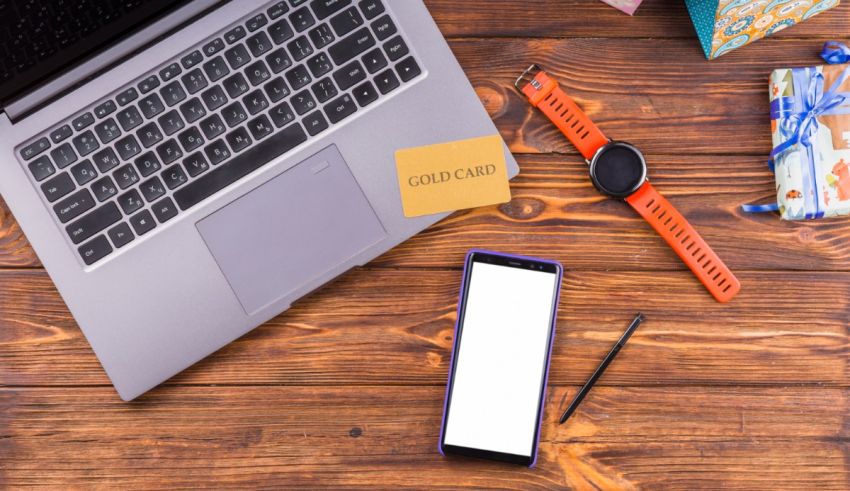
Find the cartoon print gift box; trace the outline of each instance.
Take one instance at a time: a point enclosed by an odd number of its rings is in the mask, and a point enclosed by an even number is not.
[[[684,0],[687,6],[705,55],[709,59],[713,59],[741,46],[770,35],[838,5],[841,0]]]

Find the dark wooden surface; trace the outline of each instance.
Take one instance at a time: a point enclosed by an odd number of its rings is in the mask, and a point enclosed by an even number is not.
[[[361,269],[350,272],[285,313],[133,403],[121,403],[12,216],[0,202],[0,486],[194,487],[201,486],[449,488],[842,489],[850,487],[848,332],[850,316],[850,219],[785,224],[772,215],[742,215],[740,204],[770,197],[773,180],[764,163],[770,148],[766,78],[773,68],[815,64],[822,41],[848,36],[850,4],[709,63],[704,60],[680,1],[647,0],[633,19],[595,0],[426,0],[445,35],[522,166],[510,204],[458,213]],[[538,468],[530,470],[486,462],[444,459],[436,451],[463,253],[474,246],[562,260],[566,268]],[[694,224],[741,278],[743,292],[728,306],[715,303],[651,230],[626,205],[601,198],[592,188],[581,159],[543,118],[531,111],[509,86],[518,72],[534,60],[547,66],[608,134],[645,148],[653,182]],[[553,421],[638,309],[649,317],[567,426]]]

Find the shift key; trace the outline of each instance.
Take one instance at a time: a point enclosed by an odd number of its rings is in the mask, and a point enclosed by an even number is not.
[[[66,223],[94,207],[96,203],[89,190],[83,189],[65,198],[54,206],[54,210],[57,216],[62,223]]]
[[[114,202],[110,202],[78,220],[72,223],[66,227],[67,232],[74,244],[78,244],[107,228],[121,219],[122,215],[118,207]]]
[[[364,52],[375,45],[376,42],[368,27],[364,27],[345,38],[329,48],[329,52],[335,64],[339,66]]]

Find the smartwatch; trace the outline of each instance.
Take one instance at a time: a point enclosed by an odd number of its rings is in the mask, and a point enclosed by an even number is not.
[[[530,102],[547,116],[571,142],[584,157],[589,166],[590,177],[597,190],[611,197],[625,200],[659,233],[714,297],[720,302],[728,302],[740,291],[740,282],[723,262],[688,222],[650,183],[647,177],[647,164],[641,152],[631,144],[609,140],[568,95],[538,65],[533,65],[517,79],[515,86]]]

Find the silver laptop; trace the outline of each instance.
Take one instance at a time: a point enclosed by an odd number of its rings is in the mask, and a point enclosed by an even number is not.
[[[296,300],[349,269],[365,263],[446,216],[403,217],[394,161],[396,149],[496,134],[496,130],[421,0],[195,0],[53,1],[15,0],[3,3],[2,16],[11,28],[0,33],[0,192],[49,273],[123,400],[131,400],[283,311]],[[510,177],[519,170],[505,147]]]

